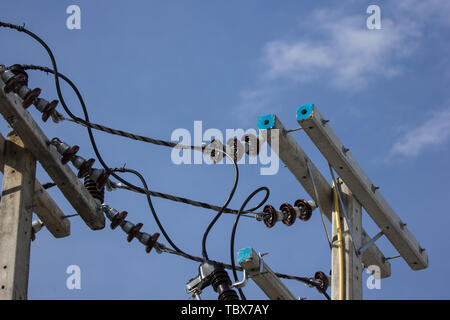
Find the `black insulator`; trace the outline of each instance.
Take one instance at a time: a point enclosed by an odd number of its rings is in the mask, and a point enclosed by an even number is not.
[[[99,200],[102,204],[104,201],[104,193],[105,191],[104,186],[100,191],[97,187],[97,183],[88,176],[86,176],[84,180],[84,185],[93,198]]]
[[[230,287],[232,284],[228,274],[222,266],[217,265],[214,270],[211,274],[211,284],[213,288],[219,295],[218,300],[239,300],[237,293]]]

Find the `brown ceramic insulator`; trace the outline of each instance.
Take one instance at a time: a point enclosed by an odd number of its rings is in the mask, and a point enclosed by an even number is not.
[[[321,271],[317,271],[314,276],[315,279],[320,280],[321,280],[321,285],[317,287],[317,290],[322,293],[322,292],[326,292],[327,289],[329,285],[329,281],[327,276]]]
[[[147,253],[151,253],[150,252],[156,243],[160,235],[159,233],[154,233],[151,237],[146,246],[146,249],[145,249]]]
[[[88,176],[86,176],[84,180],[84,185],[93,198],[99,200],[102,204],[104,201],[104,189],[98,189],[97,187],[97,183]]]
[[[78,178],[82,178],[89,173],[89,172],[93,165],[95,161],[95,159],[91,158],[90,159],[85,161],[81,166],[79,169],[78,174]]]
[[[36,88],[32,90],[26,95],[26,96],[22,104],[25,109],[29,107],[41,93],[41,89],[40,88]]]
[[[301,214],[300,212],[299,219],[303,221],[307,221],[311,218],[312,214],[312,208],[310,204],[306,201],[302,199],[299,199],[295,201],[294,206],[300,208]]]
[[[7,68],[9,70],[15,74],[15,75],[19,75],[20,74],[24,76],[24,84],[27,85],[28,85],[28,75],[24,69],[20,64],[14,64]]]
[[[67,164],[72,158],[79,150],[79,146],[75,145],[66,150],[62,156],[61,160],[62,164]]]
[[[293,225],[296,219],[296,213],[294,209],[290,204],[286,203],[285,203],[280,206],[280,212],[281,210],[284,214],[282,221],[285,225],[289,226]]]
[[[99,189],[103,189],[108,180],[111,173],[111,171],[107,170],[102,173],[97,180],[97,188]]]
[[[25,85],[26,81],[26,77],[22,74],[17,74],[17,75],[12,78],[12,79],[8,81],[4,88],[4,92],[7,94],[14,90],[20,85]]]
[[[128,214],[127,211],[123,211],[114,216],[114,217],[110,225],[110,228],[114,230],[116,228],[120,225],[121,225],[123,221],[124,221]]]
[[[137,223],[130,231],[128,234],[127,241],[130,242],[134,239],[142,227],[144,225],[141,223]]]
[[[59,102],[57,101],[59,100],[54,100],[48,104],[42,114],[42,119],[45,123],[51,115],[52,113],[56,108]]]
[[[244,148],[246,154],[250,155],[250,149],[249,145],[250,143],[250,139],[248,135],[244,135],[244,143],[248,145],[245,147]],[[255,140],[256,144],[256,155],[259,155],[260,150],[259,146],[260,144],[259,139],[257,136]]]
[[[268,228],[272,228],[275,224],[277,220],[277,215],[276,211],[274,207],[270,205],[266,205],[263,210],[264,214],[267,215],[264,219],[264,223]]]

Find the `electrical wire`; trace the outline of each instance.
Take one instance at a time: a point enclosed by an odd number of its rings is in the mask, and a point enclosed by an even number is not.
[[[235,281],[238,281],[238,278],[236,270],[234,251],[235,253],[235,236],[237,227],[242,211],[250,200],[257,194],[262,191],[266,191],[266,194],[263,200],[254,208],[255,210],[259,208],[266,202],[270,195],[270,191],[267,187],[263,186],[253,191],[245,200],[241,206],[233,224],[230,241],[230,255],[232,270]],[[237,288],[241,297],[241,300],[247,300],[241,288]]]
[[[204,147],[176,144],[171,142],[138,135],[120,130],[109,128],[102,125],[91,123],[92,122],[81,121],[63,118],[63,120],[71,121],[86,127],[129,138],[154,144],[159,145],[182,149],[190,149],[199,151],[203,151]],[[144,194],[147,193],[153,196],[164,198],[170,200],[214,210],[220,210],[221,207],[202,202],[196,201],[189,199],[159,192],[144,189],[137,187],[132,188],[128,186],[117,185],[116,187]],[[24,64],[20,66],[25,70],[36,70],[45,72],[55,74],[54,70],[47,67]],[[82,98],[80,93],[74,83],[66,76],[58,71],[58,76],[64,80],[74,91],[81,103]],[[238,210],[225,208],[223,213],[230,213],[237,214]],[[249,210],[248,209],[245,213],[255,213]],[[262,213],[256,213],[262,215]]]
[[[48,45],[42,39],[32,32],[26,29],[22,26],[6,23],[0,21],[0,27],[7,27],[25,33],[40,43],[44,48],[48,54],[51,60],[57,93],[60,100],[61,104],[66,112],[72,119],[80,122],[89,123],[89,116],[83,99],[79,91],[73,83],[71,82],[73,86],[71,86],[80,101],[85,119],[84,120],[75,116],[67,106],[62,94],[59,81],[59,73],[58,73],[56,61],[52,52]],[[136,186],[121,177],[111,170],[104,161],[97,147],[91,128],[87,127],[90,142],[99,161],[106,171],[111,173],[112,176],[129,187],[136,188]],[[175,250],[182,252],[177,246],[173,246],[173,242],[171,240],[164,231],[160,228],[167,241],[174,247]],[[154,217],[157,215],[151,202],[150,196],[146,193],[149,206]],[[144,184],[144,189],[148,190]]]
[[[148,193],[149,195],[166,199],[177,202],[179,202],[216,211],[220,210],[222,207],[207,203],[181,197],[163,193],[150,190],[145,191],[145,190],[140,188],[139,191],[123,185],[119,184],[113,183],[113,188],[118,188],[126,190],[143,194]],[[241,217],[244,217],[256,219],[262,219],[264,212],[253,212],[249,210],[242,211]],[[229,214],[234,214],[234,215],[238,214],[239,210],[227,208],[225,208],[223,212]]]
[[[138,187],[117,175],[114,171],[135,173],[140,178],[143,184],[146,196],[153,215],[158,218],[151,202],[148,188],[144,178],[136,170],[123,168],[112,170],[104,161],[99,151],[91,129],[92,124],[90,123],[88,113],[83,99],[77,88],[68,78],[64,79],[58,71],[56,61],[52,52],[46,43],[42,39],[32,32],[21,26],[16,25],[0,21],[0,27],[10,28],[25,33],[41,44],[48,54],[52,64],[53,70],[47,68],[49,72],[53,73],[54,77],[57,94],[63,108],[73,121],[77,123],[82,124],[87,127],[89,138],[97,158],[106,171],[111,173],[112,176],[129,187],[137,191],[143,188]],[[178,248],[169,238],[160,224],[159,219],[155,219],[166,239],[175,250],[171,252],[196,261],[201,261],[208,260],[208,256],[206,250],[206,239],[209,232],[213,226],[220,217],[232,198],[236,189],[238,180],[238,167],[232,158],[235,169],[235,179],[232,190],[227,200],[224,205],[209,225],[204,234],[202,242],[202,251],[203,259],[185,253]],[[77,95],[83,110],[84,120],[74,115],[67,106],[63,97],[59,81],[60,77],[67,81]],[[293,279],[307,283],[311,283],[310,278],[295,277],[276,273],[280,278]],[[189,149],[199,148],[203,151],[203,147],[188,146]],[[164,145],[174,147],[171,142],[169,145],[162,143],[159,145]],[[133,135],[135,140],[139,140],[138,135]],[[121,131],[121,135],[125,136],[125,132]],[[157,139],[153,139],[153,143],[158,141]],[[167,252],[172,250],[166,248]],[[159,142],[166,142],[160,139]],[[216,149],[218,151],[224,152],[227,155],[224,151]],[[223,265],[229,268],[231,266]],[[145,141],[145,138],[140,141]],[[99,125],[96,129],[101,127]]]
[[[210,231],[222,214],[225,208],[226,208],[233,197],[236,190],[239,178],[239,172],[237,164],[234,158],[230,156],[227,152],[224,151],[219,149],[214,149],[217,151],[221,152],[226,156],[230,158],[233,164],[234,168],[234,174],[235,176],[233,186],[227,199],[225,203],[210,223],[204,233],[202,240],[202,254],[204,261],[208,261],[209,260],[206,247],[206,243],[207,237]]]

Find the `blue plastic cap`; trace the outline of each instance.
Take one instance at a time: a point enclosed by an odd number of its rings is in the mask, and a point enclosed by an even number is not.
[[[307,104],[297,108],[297,111],[296,116],[297,120],[303,120],[309,117],[312,113],[314,108],[314,104]]]
[[[269,115],[262,116],[258,118],[258,128],[261,129],[271,129],[275,127],[275,115],[273,114],[267,114]]]
[[[237,257],[238,263],[242,263],[240,262],[250,259],[252,255],[252,249],[251,247],[247,247],[239,250],[238,253]]]

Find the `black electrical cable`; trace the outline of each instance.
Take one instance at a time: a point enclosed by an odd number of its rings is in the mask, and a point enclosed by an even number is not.
[[[239,172],[237,164],[234,158],[232,157],[227,153],[222,150],[216,149],[214,150],[221,152],[225,155],[231,159],[234,167],[235,176],[233,186],[231,191],[225,203],[210,223],[204,233],[202,240],[202,254],[204,261],[208,261],[209,260],[206,247],[206,243],[207,237],[210,231],[222,214],[224,210],[228,205],[233,197],[236,190],[239,178]]]
[[[76,86],[66,77],[64,77],[58,72],[55,58],[51,50],[45,42],[35,34],[24,27],[0,21],[0,27],[10,28],[18,31],[23,32],[31,37],[41,44],[47,52],[51,60],[57,93],[59,99],[63,108],[70,117],[76,122],[84,124],[87,128],[90,141],[94,151],[99,161],[105,170],[111,173],[112,176],[129,187],[138,191],[140,188],[117,175],[114,171],[121,171],[119,170],[112,170],[104,161],[99,151],[91,129],[89,126],[90,123],[88,113],[83,99]],[[85,119],[82,119],[74,115],[67,106],[62,94],[59,81],[59,77],[63,78],[72,88],[78,97],[81,104]],[[237,165],[234,160],[233,162],[235,169],[235,181],[231,192],[225,204],[211,222],[204,234],[202,242],[202,253],[204,261],[209,259],[206,251],[206,239],[209,232],[231,200],[237,187],[238,177],[238,170]],[[159,219],[155,219],[166,239],[178,253],[188,258],[195,260],[194,256],[185,253],[175,246],[163,229],[159,222]],[[149,204],[153,215],[157,218],[157,216],[152,204],[145,181],[142,176],[136,170],[128,169],[120,169],[139,174],[144,186]],[[295,277],[299,280],[302,281],[302,277]],[[329,300],[329,297],[325,291],[324,294]],[[247,211],[257,210],[256,208]]]
[[[56,61],[53,54],[51,50],[46,43],[42,39],[32,32],[26,29],[22,26],[18,26],[10,23],[5,23],[0,21],[0,27],[5,27],[17,30],[17,31],[22,32],[30,36],[41,44],[47,52],[50,58],[54,72],[55,84],[58,96],[60,100],[61,104],[68,115],[73,119],[80,122],[89,123],[89,118],[88,114],[87,109],[81,95],[74,85],[73,88],[79,99],[84,113],[85,120],[77,117],[70,111],[65,102],[61,90],[59,80],[59,74],[57,68]],[[106,171],[111,173],[112,176],[121,182],[130,187],[137,190],[139,188],[114,173],[104,161],[97,147],[91,128],[87,127],[88,132],[91,144],[97,157],[99,161]],[[172,245],[173,243],[164,231],[161,229],[167,241]],[[153,215],[156,216],[156,214],[150,200],[149,204]],[[151,199],[150,198],[147,193],[147,200]],[[179,250],[175,245],[174,249]]]
[[[147,200],[149,204],[153,217],[164,236],[169,243],[176,251],[181,252],[187,255],[192,257],[192,256],[184,252],[176,246],[166,232],[159,219],[154,208],[149,194],[147,192],[146,194]],[[144,188],[144,190],[148,190],[148,186],[144,177],[137,171],[133,169],[125,168],[119,168],[112,170],[114,171],[131,173],[135,175],[140,179],[142,184]]]
[[[235,245],[235,235],[238,223],[242,212],[249,201],[257,194],[262,191],[266,191],[266,194],[264,198],[253,210],[256,210],[262,206],[267,200],[270,194],[270,190],[264,186],[257,189],[250,194],[245,200],[240,208],[233,225],[230,242],[230,255],[233,275],[236,282],[238,279],[235,262],[234,254],[235,248],[234,243]],[[238,290],[242,300],[247,300],[241,288],[238,288]]]

